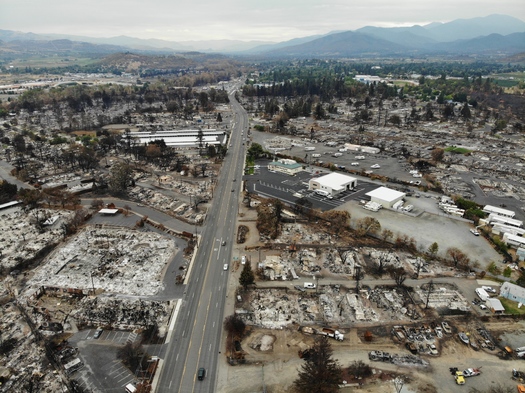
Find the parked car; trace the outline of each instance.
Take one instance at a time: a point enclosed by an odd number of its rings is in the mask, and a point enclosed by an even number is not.
[[[97,339],[100,337],[103,331],[103,329],[101,328],[97,328],[94,335],[94,338]]]
[[[443,331],[447,334],[451,334],[452,332],[452,330],[449,324],[447,323],[449,322],[443,321],[442,324]]]
[[[489,286],[482,286],[482,290],[483,288],[486,292],[493,293],[497,293],[497,291],[493,288]]]
[[[436,346],[433,344],[427,344],[427,347],[429,351],[430,355],[437,356],[438,354],[438,352]]]
[[[380,165],[379,164],[375,164],[371,166],[372,169],[376,169],[380,168]]]
[[[479,369],[473,368],[469,368],[463,371],[463,373],[464,377],[468,377],[477,376],[481,374],[481,372]]]
[[[475,229],[470,229],[470,231],[473,235],[478,236],[481,234]]]

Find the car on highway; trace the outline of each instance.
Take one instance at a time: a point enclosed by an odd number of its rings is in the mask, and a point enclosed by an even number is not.
[[[379,164],[375,164],[371,166],[372,169],[376,169],[380,168],[380,165]]]
[[[205,378],[206,372],[205,368],[202,367],[198,369],[197,378],[202,381]]]
[[[227,271],[225,270],[228,270],[228,264],[224,264],[223,269],[223,270]]]
[[[222,241],[221,245],[224,246],[226,245],[226,241]]]
[[[103,329],[101,328],[97,328],[94,335],[94,338],[97,339],[100,337],[103,331]]]
[[[232,189],[231,188],[231,192],[234,192],[236,190]]]

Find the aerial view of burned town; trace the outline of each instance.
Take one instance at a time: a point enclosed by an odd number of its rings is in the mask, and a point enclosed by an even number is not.
[[[96,52],[56,41],[41,41],[40,52],[31,53],[30,41],[4,39],[0,51],[0,392],[158,392],[279,393],[322,392],[525,392],[525,51],[482,56],[436,53],[423,58],[379,55],[301,56],[296,48],[293,57],[252,55],[240,57],[194,52],[167,54],[136,51]]]

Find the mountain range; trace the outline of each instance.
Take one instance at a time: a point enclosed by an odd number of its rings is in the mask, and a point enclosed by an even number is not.
[[[24,53],[59,53],[64,54],[79,53],[100,55],[119,52],[132,51],[143,53],[178,53],[190,51],[217,52],[241,56],[283,58],[327,57],[325,58],[393,56],[464,55],[497,56],[512,55],[525,51],[525,22],[511,16],[494,14],[489,16],[469,19],[459,19],[444,23],[432,23],[422,26],[385,28],[368,26],[352,31],[342,31],[293,39],[288,41],[278,42],[219,40],[178,42],[156,39],[142,39],[124,36],[101,38],[67,35],[25,33],[8,30],[0,30],[0,55],[14,55]]]

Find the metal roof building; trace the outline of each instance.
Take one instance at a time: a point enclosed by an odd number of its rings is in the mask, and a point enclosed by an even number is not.
[[[309,179],[309,190],[320,190],[328,192],[330,195],[335,196],[345,191],[350,190],[356,188],[357,184],[357,179],[337,172],[333,172],[331,173],[317,178]]]
[[[199,143],[198,136],[200,130],[179,130],[177,131],[173,130],[171,131],[139,132],[131,132],[130,135],[133,138],[138,139],[140,144],[146,144],[153,141],[163,139],[167,146],[174,147],[197,147]],[[209,129],[207,130],[202,130],[202,143],[205,145],[212,145],[225,144],[227,140],[227,136],[226,131],[221,131],[213,129]]]
[[[378,203],[382,205],[386,208],[391,208],[397,202],[403,199],[406,195],[405,193],[401,192],[385,187],[380,187],[365,194],[370,197],[372,202]]]

